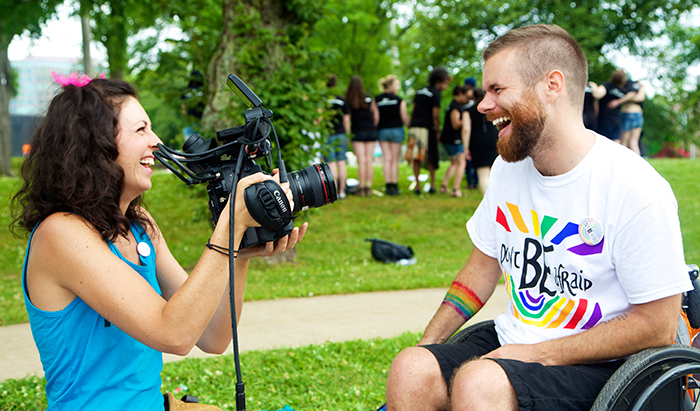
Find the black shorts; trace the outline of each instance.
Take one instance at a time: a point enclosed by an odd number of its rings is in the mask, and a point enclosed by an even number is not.
[[[603,386],[624,361],[617,361],[587,365],[571,366],[547,366],[537,363],[528,363],[516,360],[498,359],[493,361],[497,362],[506,373],[515,391],[520,410],[539,411],[589,410]],[[467,361],[477,358],[501,346],[494,327],[490,327],[475,333],[464,343],[456,344],[438,344],[423,346],[436,357],[449,390],[451,380],[454,370]]]
[[[377,140],[377,134],[376,130],[362,130],[364,131],[359,131],[355,132],[352,138],[353,143],[354,142],[373,142]]]
[[[427,162],[431,165],[436,169],[440,168],[439,167],[439,152],[438,147],[437,134],[434,128],[430,128],[429,131],[428,141],[427,158]]]

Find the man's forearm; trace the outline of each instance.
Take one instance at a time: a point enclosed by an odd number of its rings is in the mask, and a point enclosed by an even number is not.
[[[485,356],[492,358],[508,358],[531,362],[539,362],[545,365],[568,365],[583,364],[624,358],[647,348],[669,345],[674,340],[677,321],[680,310],[680,294],[648,303],[635,306],[629,311],[597,325],[589,330],[570,336],[530,345],[506,345]]]
[[[446,305],[441,305],[427,327],[418,345],[439,344],[446,342],[465,322],[464,318],[457,313],[454,309]]]
[[[501,274],[500,267],[497,260],[487,256],[475,247],[467,263],[457,276],[447,293],[441,305],[427,327],[419,344],[444,343],[463,324],[478,312],[493,293]]]

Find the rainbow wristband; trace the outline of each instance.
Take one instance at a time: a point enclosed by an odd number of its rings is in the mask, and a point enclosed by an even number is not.
[[[449,305],[460,315],[467,321],[477,312],[482,308],[484,304],[474,292],[464,285],[454,280],[449,289],[442,304]]]

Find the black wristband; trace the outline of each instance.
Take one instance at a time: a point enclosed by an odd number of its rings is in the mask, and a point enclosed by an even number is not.
[[[213,244],[212,244],[208,241],[205,245],[207,248],[211,250],[227,256],[229,256],[229,252],[230,252],[229,248],[224,248],[224,247]],[[234,258],[236,258],[237,251],[235,249],[234,252]]]

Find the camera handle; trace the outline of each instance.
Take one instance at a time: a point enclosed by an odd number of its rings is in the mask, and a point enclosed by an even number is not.
[[[280,237],[286,235],[285,229],[290,220],[294,218],[292,214],[292,208],[288,198],[281,186],[273,180],[266,180],[253,184],[244,190],[244,199],[247,208],[253,219],[264,227],[277,233]],[[246,411],[245,394],[245,387],[242,381],[238,344],[235,303],[234,272],[234,252],[229,252],[229,294],[231,309],[231,323],[236,379],[235,390],[237,411]],[[234,244],[234,229],[235,201],[238,181],[243,162],[239,160],[233,178],[229,210],[230,214],[229,235],[229,245]],[[239,159],[246,147],[241,146]],[[280,166],[280,178],[284,167],[283,162]]]
[[[282,237],[286,235],[285,228],[293,217],[291,205],[282,187],[273,180],[265,180],[265,181],[253,184],[245,189],[244,194],[244,199],[248,210],[255,221],[268,230],[276,232],[278,237]]]

